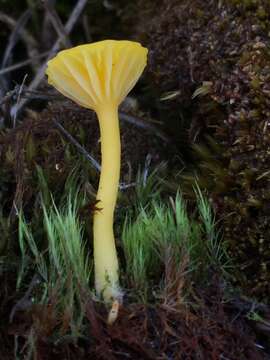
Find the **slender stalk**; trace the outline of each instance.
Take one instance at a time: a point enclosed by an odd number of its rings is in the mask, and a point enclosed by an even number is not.
[[[120,173],[121,152],[120,137],[118,114],[118,107],[115,105],[108,105],[100,108],[97,112],[99,121],[101,141],[101,154],[102,156],[101,171],[97,196],[98,201],[97,205],[97,209],[94,215],[94,225],[93,223],[94,239],[95,285],[98,294],[101,294],[106,302],[110,302],[113,299],[121,298],[121,293],[118,282],[118,263],[113,228],[114,211],[117,197]]]

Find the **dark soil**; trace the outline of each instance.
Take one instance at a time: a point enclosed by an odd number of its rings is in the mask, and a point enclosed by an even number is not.
[[[16,314],[12,323],[8,322],[8,313],[11,309],[11,302],[6,309],[5,321],[1,323],[1,359],[14,359],[15,343],[21,359],[25,358],[26,350],[26,340],[34,334],[32,342],[35,344],[34,359],[49,360],[59,358],[64,359],[89,359],[89,358],[106,360],[125,359],[178,359],[184,360],[199,359],[262,360],[268,358],[262,351],[253,331],[244,316],[244,305],[241,312],[232,302],[223,303],[221,291],[213,285],[207,289],[194,292],[191,305],[185,304],[178,299],[168,298],[155,305],[131,304],[124,304],[115,324],[109,327],[106,323],[106,311],[103,307],[89,299],[85,299],[85,305],[87,320],[85,324],[85,336],[76,340],[64,333],[56,339],[55,332],[60,326],[63,319],[59,319],[50,306],[31,306],[24,312],[20,311]]]

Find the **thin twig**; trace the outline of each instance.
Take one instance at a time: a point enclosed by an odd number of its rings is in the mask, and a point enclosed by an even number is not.
[[[66,32],[66,30],[54,7],[51,2],[47,1],[49,0],[44,0],[43,3],[45,8],[47,12],[48,17],[55,29],[58,35],[58,37],[62,39],[63,41],[63,45],[68,48],[72,46],[72,44]]]
[[[19,88],[18,92],[17,103],[21,102],[20,101],[24,86],[26,79],[28,75],[26,73],[23,79],[22,83]],[[15,128],[16,127],[17,113],[15,113],[13,119],[12,117],[13,123],[13,128]]]
[[[53,122],[55,125],[63,134],[79,151],[86,159],[90,161],[91,165],[99,172],[101,171],[101,167],[99,163],[86,151],[84,147],[80,145],[78,141],[64,128],[57,120],[53,119]]]
[[[63,40],[60,36],[57,40],[53,46],[48,57],[48,58],[44,63],[29,86],[29,90],[34,90],[38,87],[44,76],[47,65],[47,60],[53,56],[59,50],[61,43]],[[81,14],[83,10],[87,3],[87,0],[79,0],[73,10],[65,26],[65,32],[68,36],[69,35],[74,26]],[[11,115],[14,115],[15,113],[19,112],[28,101],[28,99],[23,99],[20,103],[13,106],[11,110]]]
[[[122,120],[134,125],[140,128],[151,131],[151,132],[155,133],[156,136],[163,140],[163,141],[168,143],[170,141],[168,137],[155,126],[151,124],[150,124],[143,120],[139,118],[120,111],[119,113],[119,117],[121,121]]]
[[[56,32],[52,31],[52,27],[48,12],[45,12],[44,16],[44,20],[43,20],[41,32],[40,39],[44,49],[49,50],[51,47],[51,45],[54,41],[55,37],[55,33]],[[46,0],[53,6],[55,6],[56,0]]]
[[[10,60],[11,53],[18,40],[20,37],[20,33],[23,27],[25,26],[31,15],[31,12],[28,8],[21,16],[18,20],[15,27],[14,28],[9,37],[8,43],[5,50],[3,58],[1,64],[1,68],[5,67],[7,65],[9,58]]]
[[[101,170],[101,166],[87,151],[62,125],[55,119],[52,120],[54,124],[63,134],[78,150],[90,163],[99,173]],[[120,183],[119,185],[119,189],[122,190],[128,189],[128,188],[136,186],[136,182],[133,182],[128,184],[124,183]]]
[[[145,187],[147,182],[147,178],[149,173],[150,163],[151,165],[152,158],[151,154],[147,154],[146,158],[145,163],[143,174],[143,187]]]
[[[36,41],[34,37],[32,36],[30,32],[29,32],[25,29],[21,29],[20,35],[28,50],[28,55],[30,56],[31,55],[31,51],[29,51],[29,49],[37,49],[38,46]],[[11,29],[15,28],[17,24],[17,20],[14,19],[8,15],[0,11],[0,22],[2,22],[5,24]]]
[[[2,75],[9,72],[16,70],[20,68],[28,65],[32,63],[37,59],[42,58],[48,55],[49,53],[49,51],[45,52],[30,58],[30,59],[25,60],[13,65],[12,65],[0,70],[0,75]]]
[[[38,46],[37,42],[30,32],[28,32],[25,28],[21,28],[20,35],[20,37],[25,46],[29,58],[34,59],[36,60],[31,63],[31,64],[34,71],[40,66],[40,64],[36,57],[39,53],[38,52]],[[0,22],[4,23],[7,27],[13,31],[13,30],[17,25],[17,20],[14,19],[8,15],[0,11]]]
[[[11,60],[12,54],[12,52],[18,41],[20,37],[20,32],[24,27],[31,15],[31,11],[28,9],[21,15],[9,37],[7,45],[5,49],[0,68],[3,68],[8,65],[8,64]],[[9,78],[2,77],[1,80],[1,89],[2,95],[9,87]]]

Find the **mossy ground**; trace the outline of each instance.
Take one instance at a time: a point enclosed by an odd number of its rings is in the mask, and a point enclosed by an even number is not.
[[[150,74],[157,85],[160,96],[168,91],[174,94],[166,103],[164,117],[170,120],[170,126],[175,128],[178,123],[180,143],[184,133],[188,135],[185,144],[196,151],[186,163],[186,174],[181,179],[188,178],[187,187],[192,180],[191,171],[203,187],[208,189],[217,213],[224,226],[224,238],[230,245],[231,253],[239,267],[237,280],[248,296],[255,296],[266,301],[269,297],[269,244],[268,240],[269,192],[268,170],[269,166],[268,146],[269,142],[268,126],[269,114],[269,36],[270,22],[268,1],[216,1],[208,2],[197,0],[191,2],[183,1],[162,1],[162,10],[158,14],[152,8],[152,19],[145,28],[143,22],[139,28],[142,38],[150,48]],[[179,126],[179,119],[175,113],[183,115]],[[209,135],[212,139],[209,145]]]
[[[81,291],[80,300],[84,316],[77,335],[75,322],[71,320],[74,313],[68,307],[64,313],[61,303],[66,301],[52,292],[46,301],[39,302],[44,285],[33,284],[41,258],[36,258],[27,250],[25,267],[27,271],[20,288],[14,292],[22,261],[21,252],[18,242],[18,220],[15,209],[22,207],[27,222],[42,251],[46,254],[46,236],[43,223],[42,203],[49,205],[51,191],[57,205],[62,204],[62,195],[74,186],[68,179],[74,173],[73,179],[86,196],[85,202],[79,209],[79,219],[85,230],[84,237],[90,257],[92,253],[91,234],[91,215],[94,205],[94,190],[97,185],[97,172],[55,126],[55,118],[99,161],[97,120],[93,114],[61,100],[60,104],[56,102],[40,113],[28,111],[21,125],[14,129],[3,130],[1,137],[1,155],[4,166],[2,194],[3,204],[2,223],[5,235],[2,247],[1,279],[4,288],[1,306],[2,359],[9,359],[15,350],[22,356],[31,356],[44,359],[52,359],[56,356],[65,359],[85,359],[91,356],[97,359],[152,359],[161,358],[186,359],[186,355],[193,359],[218,358],[222,354],[233,359],[265,359],[264,354],[255,347],[255,330],[250,327],[247,319],[251,309],[242,307],[243,314],[234,321],[240,309],[233,303],[241,300],[235,292],[230,293],[229,278],[224,278],[220,267],[215,264],[213,253],[208,261],[202,243],[198,252],[192,244],[191,254],[195,251],[199,268],[190,272],[191,259],[181,250],[180,263],[174,261],[175,251],[169,255],[169,246],[162,249],[162,244],[178,236],[174,229],[165,222],[166,208],[157,210],[155,219],[151,209],[152,200],[159,199],[163,207],[174,193],[167,185],[168,178],[174,177],[174,170],[167,171],[171,156],[159,139],[131,125],[122,124],[123,153],[122,180],[129,183],[137,181],[137,185],[121,191],[116,214],[116,234],[121,266],[127,272],[122,274],[122,281],[126,286],[125,300],[116,323],[112,326],[106,325],[107,309],[87,292]],[[147,215],[143,221],[154,221],[152,226],[149,222],[145,230],[148,240],[160,241],[160,252],[150,253],[150,259],[157,256],[159,260],[149,274],[146,282],[135,280],[139,274],[132,267],[128,268],[121,238],[121,233],[125,218],[131,219],[131,225],[140,219],[139,213],[143,208]],[[152,155],[152,165],[147,165],[145,159],[148,154]],[[197,209],[192,202],[188,207],[191,215]],[[140,282],[146,284],[148,295],[140,286]],[[142,144],[135,154],[134,145]],[[140,164],[140,182],[136,174]],[[167,161],[167,165],[158,166],[162,160]],[[174,209],[176,203],[171,203],[169,208]],[[178,220],[183,221],[183,213]],[[144,229],[137,226],[138,231]],[[164,219],[159,219],[161,213]]]

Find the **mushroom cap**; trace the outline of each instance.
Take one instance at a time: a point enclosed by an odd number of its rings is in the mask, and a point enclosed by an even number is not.
[[[134,86],[146,66],[148,50],[139,43],[130,41],[106,40],[94,43],[82,45],[69,49],[61,51],[52,59],[48,62],[46,73],[48,76],[48,82],[64,95],[84,107],[96,110],[102,105],[112,103],[118,106]]]

